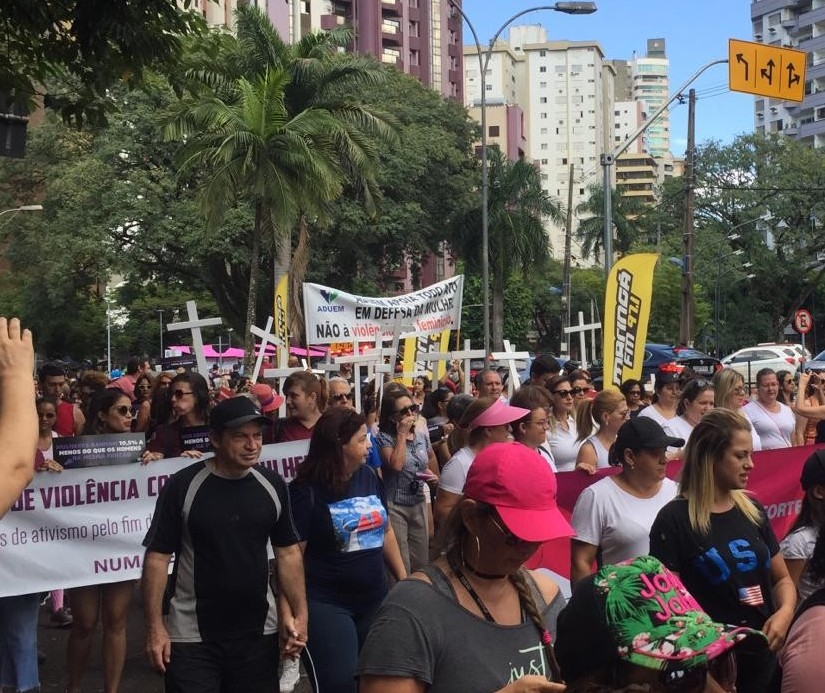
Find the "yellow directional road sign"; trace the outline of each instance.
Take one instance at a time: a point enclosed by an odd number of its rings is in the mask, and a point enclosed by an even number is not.
[[[806,52],[800,50],[770,46],[760,43],[729,39],[729,86],[731,90],[798,102],[803,101],[805,88]]]

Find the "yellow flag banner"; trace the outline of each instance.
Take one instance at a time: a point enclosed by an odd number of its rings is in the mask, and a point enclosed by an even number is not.
[[[654,269],[659,256],[655,252],[626,255],[613,265],[607,281],[605,303],[605,322],[603,335],[604,353],[604,370],[603,377],[604,389],[617,389],[627,378],[639,379],[642,375],[644,355],[651,307]]]
[[[276,287],[274,299],[273,326],[274,335],[288,348],[289,346],[288,321],[288,286],[289,274],[284,274],[280,279]],[[278,363],[279,368],[287,368],[287,363]]]
[[[435,362],[421,360],[421,356],[431,353],[441,353],[449,351],[449,346],[451,330],[447,329],[439,333],[403,338],[403,351],[402,366],[404,375],[401,379],[406,385],[412,385],[414,378],[414,373],[429,373],[431,380],[436,381],[441,379],[446,372],[446,361],[440,361]]]

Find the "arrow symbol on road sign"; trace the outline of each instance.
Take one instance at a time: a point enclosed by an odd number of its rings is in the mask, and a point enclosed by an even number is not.
[[[748,81],[749,71],[749,64],[742,53],[737,53],[736,58],[737,62],[744,65],[744,77],[745,81]]]
[[[800,76],[795,73],[795,66],[792,64],[788,64],[787,68],[788,72],[788,88],[795,84],[800,82]]]
[[[761,74],[763,78],[767,79],[768,83],[772,85],[773,68],[774,70],[775,64],[772,59],[767,62],[767,69],[763,68],[761,70]]]

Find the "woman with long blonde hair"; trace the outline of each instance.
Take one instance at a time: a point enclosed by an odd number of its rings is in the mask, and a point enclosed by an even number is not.
[[[608,451],[616,438],[619,429],[629,417],[629,409],[624,396],[619,390],[602,390],[592,400],[586,399],[576,409],[576,424],[578,432],[578,441],[582,443],[577,453],[576,468],[591,475],[595,473],[597,469],[610,467]]]
[[[695,428],[685,448],[684,464],[678,496],[659,512],[650,532],[650,552],[680,576],[685,586],[711,616],[718,621],[757,628],[765,632],[772,654],[780,650],[793,615],[796,598],[795,590],[764,507],[746,492],[750,473],[753,469],[751,432],[749,422],[738,413],[723,409],[708,412]],[[776,664],[775,655],[741,653],[738,657],[737,689],[757,693],[768,689]]]

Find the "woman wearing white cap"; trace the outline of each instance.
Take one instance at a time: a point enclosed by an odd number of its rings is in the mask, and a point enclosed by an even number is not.
[[[458,423],[459,428],[468,431],[468,444],[456,452],[443,468],[438,491],[435,513],[438,525],[445,520],[455,505],[461,500],[465,483],[469,469],[476,455],[489,444],[496,442],[506,442],[510,436],[509,424],[520,419],[530,413],[529,409],[510,406],[497,396],[487,396],[479,398],[468,406]]]
[[[553,652],[557,616],[565,602],[556,583],[545,575],[522,569],[523,563],[546,541],[571,536],[572,530],[556,506],[556,477],[545,461],[534,451],[518,443],[494,443],[477,454],[466,479],[463,500],[453,509],[439,535],[441,556],[409,579],[402,581],[391,591],[377,614],[361,652],[358,669],[361,693],[384,693],[391,691],[442,693],[460,691],[496,691],[500,693],[564,691],[561,677]]]

